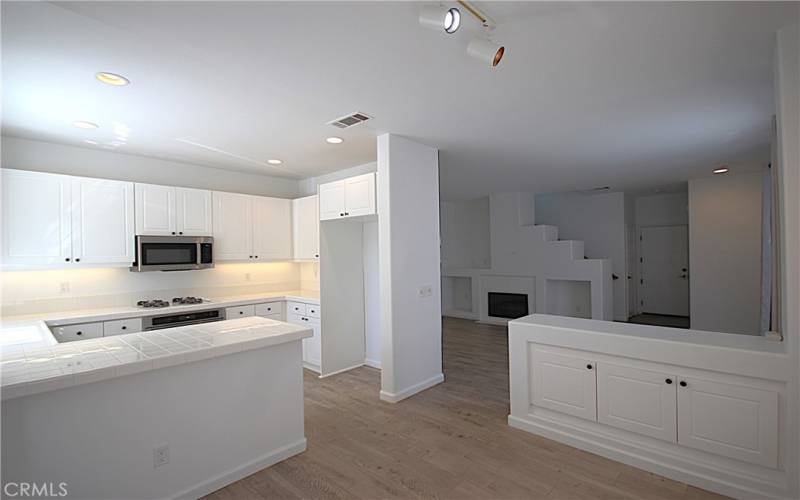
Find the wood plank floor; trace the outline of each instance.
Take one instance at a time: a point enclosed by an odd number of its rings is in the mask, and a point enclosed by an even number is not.
[[[506,420],[509,410],[506,328],[448,318],[444,320],[443,341],[445,383],[393,405],[379,401],[380,371],[365,367],[322,380],[306,371],[305,386],[307,451],[210,494],[209,499],[364,499],[405,498],[497,499],[710,499],[723,497],[508,427]]]

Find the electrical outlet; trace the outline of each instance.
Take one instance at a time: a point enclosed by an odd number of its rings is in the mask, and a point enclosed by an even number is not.
[[[428,297],[432,295],[432,286],[430,285],[425,285],[421,287],[420,286],[418,293],[420,298]]]
[[[160,467],[169,463],[169,444],[164,444],[154,448],[153,452],[154,468]]]
[[[246,281],[250,281],[251,279],[251,273],[245,273],[244,276],[244,280]]]
[[[68,293],[70,290],[70,283],[68,282],[61,282],[60,285],[60,293]]]

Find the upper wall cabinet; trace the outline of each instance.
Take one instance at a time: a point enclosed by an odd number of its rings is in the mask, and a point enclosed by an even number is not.
[[[246,195],[233,193],[213,192],[213,224],[215,243],[215,261],[235,261],[248,260],[252,261],[287,260],[292,258],[291,232],[291,200]]]
[[[195,189],[137,183],[135,187],[136,199],[136,235],[157,235],[210,236],[212,232],[212,196],[211,191]]]
[[[314,195],[306,197],[292,200],[292,215],[294,259],[301,260],[314,260],[319,259],[319,223],[318,196]]]
[[[319,185],[319,204],[320,220],[327,220],[376,214],[375,181],[375,172],[324,184]]]
[[[83,178],[44,173],[2,169],[2,263],[3,267],[32,268],[61,267],[86,264],[130,265],[134,259],[133,227],[134,223],[133,183]]]

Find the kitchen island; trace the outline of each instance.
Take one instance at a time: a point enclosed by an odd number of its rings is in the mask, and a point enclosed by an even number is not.
[[[247,475],[305,450],[301,340],[311,336],[311,329],[261,317],[246,318],[37,347],[3,354],[2,405],[2,473],[5,481],[55,484],[56,492],[62,482],[70,498],[196,498]]]

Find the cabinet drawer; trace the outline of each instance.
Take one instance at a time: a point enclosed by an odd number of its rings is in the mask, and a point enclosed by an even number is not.
[[[307,314],[307,305],[303,303],[288,301],[288,313],[293,314],[304,316]]]
[[[103,322],[103,331],[105,337],[123,334],[142,332],[142,322],[141,318],[130,318],[132,319],[127,319]]]
[[[103,323],[99,322],[95,323],[91,323],[61,326],[52,328],[55,338],[60,342],[65,342],[89,339],[103,337]]]
[[[255,305],[245,305],[247,306],[231,307],[225,309],[226,315],[226,319],[234,319],[244,317],[255,316]]]
[[[310,317],[316,318],[320,318],[321,316],[321,310],[320,306],[308,304],[306,306],[306,315]]]
[[[255,315],[260,316],[266,317],[272,315],[282,315],[284,307],[282,302],[269,302],[271,303],[255,304]]]

